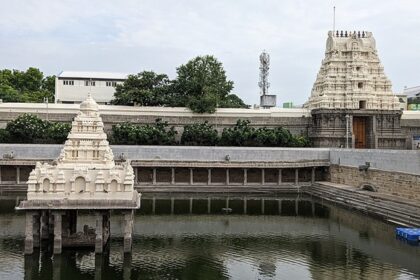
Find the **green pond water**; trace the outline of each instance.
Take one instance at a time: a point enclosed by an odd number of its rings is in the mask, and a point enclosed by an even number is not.
[[[155,199],[143,198],[142,209],[136,212],[132,254],[124,256],[122,252],[121,217],[115,212],[111,218],[111,231],[112,237],[105,254],[96,257],[92,250],[76,250],[64,249],[62,256],[53,256],[47,243],[31,256],[23,256],[23,248],[25,216],[14,211],[16,200],[0,200],[0,280],[17,279],[201,279],[413,279],[420,279],[420,247],[407,244],[395,238],[394,226],[375,219],[309,198],[296,204],[293,198],[285,197],[280,206],[277,198],[248,197],[244,215],[244,201],[240,198],[209,198],[195,197],[179,197],[173,199],[165,198]],[[86,213],[80,213],[78,228],[82,228],[84,224],[94,224],[93,218]],[[232,214],[224,215],[221,209],[227,206],[232,209]]]

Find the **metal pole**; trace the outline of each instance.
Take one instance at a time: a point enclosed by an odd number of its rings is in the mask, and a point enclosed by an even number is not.
[[[46,105],[46,120],[49,121],[49,117],[48,104],[48,97],[46,97],[44,98],[44,102]]]
[[[348,114],[344,117],[346,117],[346,147],[348,150],[349,146],[349,140],[348,142],[349,134],[349,117],[350,117]]]

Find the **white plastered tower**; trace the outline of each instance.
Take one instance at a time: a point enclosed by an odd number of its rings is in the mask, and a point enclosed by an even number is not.
[[[358,109],[381,110],[395,110],[399,109],[399,104],[398,99],[392,92],[392,85],[389,79],[385,76],[384,70],[377,53],[376,44],[375,40],[371,32],[361,31],[356,32],[338,31],[335,32],[329,31],[326,46],[325,56],[313,87],[309,100],[305,103],[305,107],[311,109],[325,108],[332,109]]]

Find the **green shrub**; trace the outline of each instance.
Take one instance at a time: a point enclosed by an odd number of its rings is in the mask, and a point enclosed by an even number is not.
[[[0,129],[0,143],[9,143],[10,141],[10,136],[9,132],[5,129]]]
[[[47,143],[51,144],[56,143],[61,144],[66,140],[71,128],[71,125],[67,123],[54,123],[47,121],[45,121],[34,115],[28,114],[23,114],[14,120],[8,123],[5,130],[5,136],[3,136],[8,138],[8,142],[17,143]]]
[[[207,121],[203,123],[198,123],[185,126],[183,133],[181,137],[181,145],[200,146],[214,146],[218,144],[219,138],[217,130],[211,125]]]
[[[220,145],[227,146],[246,146],[269,147],[306,147],[310,146],[309,140],[303,136],[293,136],[286,128],[278,127],[273,129],[264,127],[256,129],[250,126],[250,121],[246,120],[238,120],[236,124],[233,128],[224,128],[220,141]]]
[[[141,145],[173,145],[177,144],[175,137],[177,133],[173,127],[168,128],[169,126],[167,122],[164,122],[160,119],[156,119],[155,124],[151,125],[145,125],[143,126],[130,123],[125,123],[114,125],[112,128],[112,133],[110,137],[111,143],[116,144]]]

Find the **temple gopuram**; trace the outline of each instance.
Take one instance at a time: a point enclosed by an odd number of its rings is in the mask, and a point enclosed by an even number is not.
[[[54,254],[60,254],[63,247],[94,247],[96,253],[102,253],[110,237],[110,220],[111,210],[119,210],[123,218],[124,252],[131,252],[134,210],[140,208],[140,196],[134,188],[134,173],[129,161],[125,161],[120,164],[116,164],[104,130],[104,126],[98,110],[98,105],[90,96],[80,104],[80,111],[72,123],[71,131],[57,160],[52,164],[38,162],[30,174],[28,182],[27,200],[21,202],[16,210],[26,211],[25,254],[33,254],[33,248],[41,246],[41,240],[53,240],[54,244],[53,248]],[[92,228],[85,224],[82,231],[77,231],[78,211],[82,211],[86,214],[95,216],[95,224]]]
[[[384,70],[377,53],[375,40],[371,32],[361,31],[329,31],[327,40],[325,56],[315,82],[309,99],[303,106],[311,110],[312,120],[312,126],[310,135],[315,147],[383,148],[406,149],[406,136],[401,133],[400,123],[402,112],[399,108],[398,98],[393,94],[390,80],[386,77]]]

